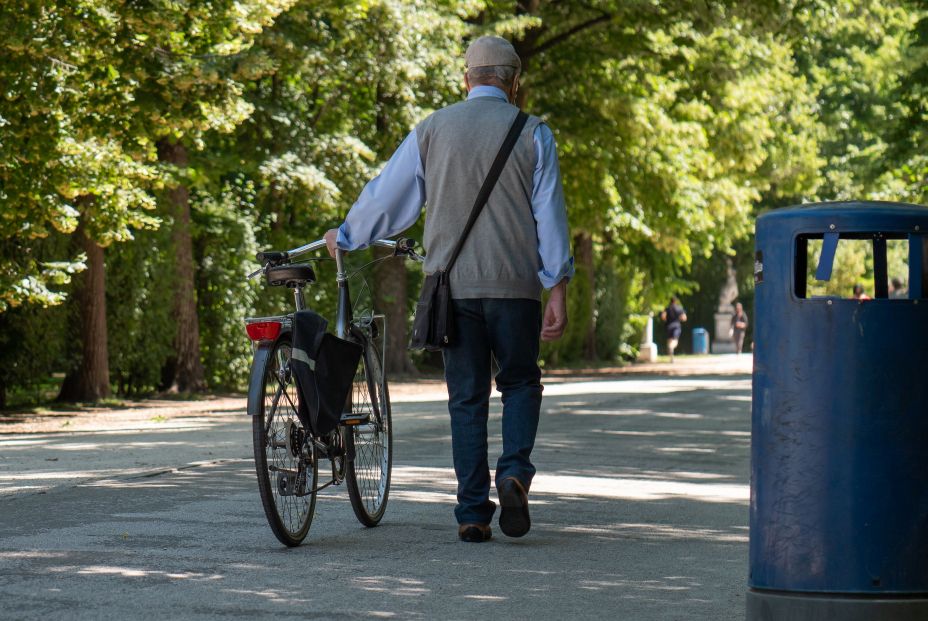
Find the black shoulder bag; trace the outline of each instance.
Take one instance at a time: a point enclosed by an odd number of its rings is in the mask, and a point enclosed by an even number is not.
[[[453,334],[453,312],[449,279],[450,272],[468,236],[490,195],[528,118],[526,113],[519,111],[479,191],[470,215],[460,238],[445,268],[427,276],[423,284],[415,314],[410,348],[437,351],[452,344]]]

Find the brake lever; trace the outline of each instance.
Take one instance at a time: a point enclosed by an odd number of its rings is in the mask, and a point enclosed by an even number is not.
[[[246,280],[250,280],[257,276],[258,275],[265,272],[266,268],[266,266],[264,266],[253,272],[247,276]]]

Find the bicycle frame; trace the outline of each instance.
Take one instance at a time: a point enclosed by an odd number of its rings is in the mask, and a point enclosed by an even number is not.
[[[348,278],[344,259],[345,251],[338,249],[336,253],[336,278],[338,289],[337,305],[335,323],[335,332],[338,337],[344,339],[348,338],[353,315]],[[254,341],[254,361],[262,364],[253,364],[252,369],[263,368],[265,360],[273,346],[275,339],[263,339]],[[256,388],[265,380],[260,373],[253,372],[249,382],[249,398],[247,406],[247,414],[253,416],[259,413],[263,404],[252,402],[251,395],[257,394]],[[269,323],[279,323],[281,333],[291,332],[291,319],[289,315],[282,316],[245,318],[246,324]],[[326,248],[325,240],[321,239],[285,252],[288,260]],[[294,287],[294,306],[297,311],[305,310],[306,306],[303,285]],[[397,241],[384,239],[373,242],[371,246],[396,249]],[[264,273],[265,267],[251,274],[250,277]]]

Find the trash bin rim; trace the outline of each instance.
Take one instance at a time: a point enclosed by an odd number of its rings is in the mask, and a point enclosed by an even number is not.
[[[803,204],[780,208],[766,210],[758,216],[758,220],[767,220],[781,218],[832,218],[836,216],[852,215],[886,217],[921,217],[928,218],[928,206],[911,203],[884,201],[868,201],[850,200],[848,201],[828,201]]]

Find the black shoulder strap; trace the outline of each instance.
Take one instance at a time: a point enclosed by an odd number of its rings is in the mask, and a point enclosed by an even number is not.
[[[498,152],[484,181],[479,191],[470,215],[457,244],[444,271],[449,272],[454,264],[477,219],[486,203],[523,129],[528,118],[527,114],[520,110],[512,124],[506,137]]]

